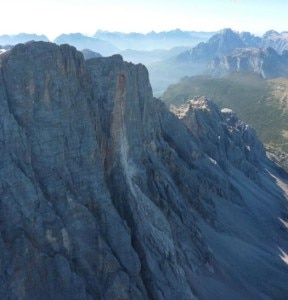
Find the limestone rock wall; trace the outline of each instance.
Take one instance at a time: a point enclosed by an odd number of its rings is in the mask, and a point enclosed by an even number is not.
[[[268,160],[261,145],[252,131],[229,111],[222,112],[204,100],[183,113],[182,120],[166,109],[165,105],[153,97],[146,67],[123,62],[120,56],[90,59],[85,62],[81,53],[71,46],[40,42],[18,45],[0,56],[0,293],[3,299],[231,299],[285,299],[287,292],[287,265],[284,260],[287,249],[287,204],[279,169]]]

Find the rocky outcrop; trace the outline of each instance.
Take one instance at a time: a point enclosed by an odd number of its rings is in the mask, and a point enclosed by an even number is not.
[[[203,152],[205,153],[224,169],[228,171],[232,166],[243,172],[249,178],[251,178],[258,183],[258,173],[261,168],[261,161],[265,156],[265,151],[263,146],[259,141],[254,130],[237,117],[233,111],[227,108],[220,110],[215,104],[205,97],[197,97],[178,108],[172,106],[172,110],[200,140]]]
[[[125,63],[119,55],[108,58],[96,58],[85,61],[81,53],[67,45],[58,46],[49,43],[39,42],[16,46],[0,56],[0,246],[0,291],[2,299],[213,299],[285,299],[287,292],[287,211],[284,184],[277,168],[268,160],[254,133],[229,110],[221,112],[206,99],[192,101],[181,115],[182,122],[159,101],[153,98],[146,67]]]

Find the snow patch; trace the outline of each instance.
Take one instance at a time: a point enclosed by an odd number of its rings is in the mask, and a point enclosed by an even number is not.
[[[281,218],[279,218],[280,222],[283,224],[286,229],[288,229],[288,222],[287,222]]]
[[[288,254],[285,252],[280,248],[279,247],[280,253],[281,251],[280,257],[284,263],[285,262],[288,266]]]
[[[229,114],[233,113],[233,110],[232,110],[228,108],[223,108],[222,110],[221,108],[221,113],[225,114]]]
[[[217,161],[210,157],[208,157],[210,161],[213,165],[217,165]]]

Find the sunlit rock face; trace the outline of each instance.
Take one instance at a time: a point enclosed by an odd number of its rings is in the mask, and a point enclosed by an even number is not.
[[[146,67],[123,62],[121,56],[84,60],[83,55],[68,45],[57,46],[50,43],[34,42],[18,46],[0,55],[0,294],[3,299],[285,299],[288,293],[287,240],[287,208],[285,176],[267,157],[253,130],[228,109],[221,111],[206,98],[197,98],[181,108],[173,108],[176,115],[168,110],[163,103],[153,98]]]
[[[285,51],[281,54],[277,53],[275,49],[269,48],[264,49],[256,48],[238,48],[232,52],[219,58],[219,57],[213,59],[209,64],[208,68],[210,73],[216,76],[222,76],[229,73],[234,72],[254,72],[260,74],[264,78],[272,78],[283,77],[287,78],[288,74],[287,63],[288,65],[288,50]]]

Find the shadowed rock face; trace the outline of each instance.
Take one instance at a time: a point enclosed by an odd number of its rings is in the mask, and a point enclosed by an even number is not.
[[[41,42],[16,46],[0,56],[0,292],[3,299],[268,299],[285,299],[288,293],[287,280],[287,220],[285,186],[276,167],[266,158],[265,153],[254,132],[229,110],[222,111],[205,99],[195,99],[183,108],[175,109],[181,120],[166,109],[164,104],[153,98],[146,68],[141,65],[128,64],[119,56],[91,59],[85,62],[83,56],[72,47]]]

